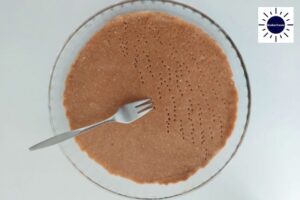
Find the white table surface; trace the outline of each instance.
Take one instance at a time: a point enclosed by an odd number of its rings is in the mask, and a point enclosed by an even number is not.
[[[292,0],[279,1],[255,0],[250,1],[246,0],[185,0],[185,2],[206,13],[214,19],[226,30],[236,43],[244,58],[250,78],[253,96],[252,112],[250,124],[244,141],[236,156],[224,170],[211,182],[202,188],[176,199],[233,200],[264,200],[268,199],[277,200],[300,200],[300,51],[300,28],[300,1]],[[65,158],[58,147],[54,147],[30,153],[27,148],[34,143],[52,135],[49,121],[47,103],[47,92],[50,72],[55,58],[63,43],[71,32],[84,20],[102,8],[116,1],[102,0],[33,0],[29,1],[7,0],[0,0],[0,159],[0,200],[63,200],[70,199],[75,200],[124,199],[124,198],[100,189],[80,174]],[[295,6],[295,44],[257,44],[257,10],[258,6]]]

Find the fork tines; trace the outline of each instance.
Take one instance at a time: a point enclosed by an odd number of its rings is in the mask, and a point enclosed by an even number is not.
[[[146,111],[150,112],[148,111],[152,110],[153,106],[152,100],[150,99],[144,99],[146,100],[142,100],[135,103],[138,104],[134,107],[137,108],[138,108],[138,112],[137,113],[139,114],[144,112]]]

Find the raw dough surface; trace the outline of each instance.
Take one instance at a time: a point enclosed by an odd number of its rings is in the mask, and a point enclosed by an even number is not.
[[[206,165],[209,161],[224,145],[232,130],[236,116],[237,106],[237,93],[232,78],[232,73],[226,57],[220,47],[205,33],[199,28],[187,23],[180,19],[166,14],[153,12],[137,12],[114,18],[104,26],[99,32],[95,34],[82,50],[73,65],[66,81],[64,103],[71,128],[74,129],[94,123],[106,118],[113,114],[119,106],[129,102],[145,98],[152,98],[155,106],[154,110],[144,117],[129,125],[115,124],[110,124],[103,126],[77,137],[76,140],[82,150],[113,174],[119,175],[141,183],[169,183],[184,180]]]

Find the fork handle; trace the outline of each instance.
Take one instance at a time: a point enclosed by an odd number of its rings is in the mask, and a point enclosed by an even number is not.
[[[81,134],[89,130],[104,124],[106,123],[113,122],[114,120],[114,118],[112,117],[105,120],[85,127],[70,131],[65,132],[61,134],[54,136],[39,143],[29,148],[29,150],[35,150],[50,146],[64,141],[68,139],[72,138]]]

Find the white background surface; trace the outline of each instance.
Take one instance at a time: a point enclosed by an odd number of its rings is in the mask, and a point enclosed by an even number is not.
[[[183,2],[191,5],[209,15],[226,30],[236,43],[245,61],[250,78],[253,96],[252,113],[249,127],[244,141],[236,156],[224,170],[211,182],[205,186],[193,192],[174,199],[242,200],[264,200],[268,199],[277,200],[300,200],[300,61],[300,28],[300,9],[300,1],[225,0],[187,0]],[[81,175],[65,158],[58,147],[54,147],[34,152],[29,152],[28,147],[37,142],[52,135],[48,117],[47,98],[48,83],[51,69],[58,52],[66,39],[72,31],[91,15],[108,5],[118,1],[101,0],[29,0],[0,0],[0,159],[0,200],[7,200],[53,200],[62,200],[69,199],[76,200],[121,199],[125,198],[110,193],[99,188]],[[295,10],[295,44],[257,44],[257,10],[258,6],[293,6]]]

